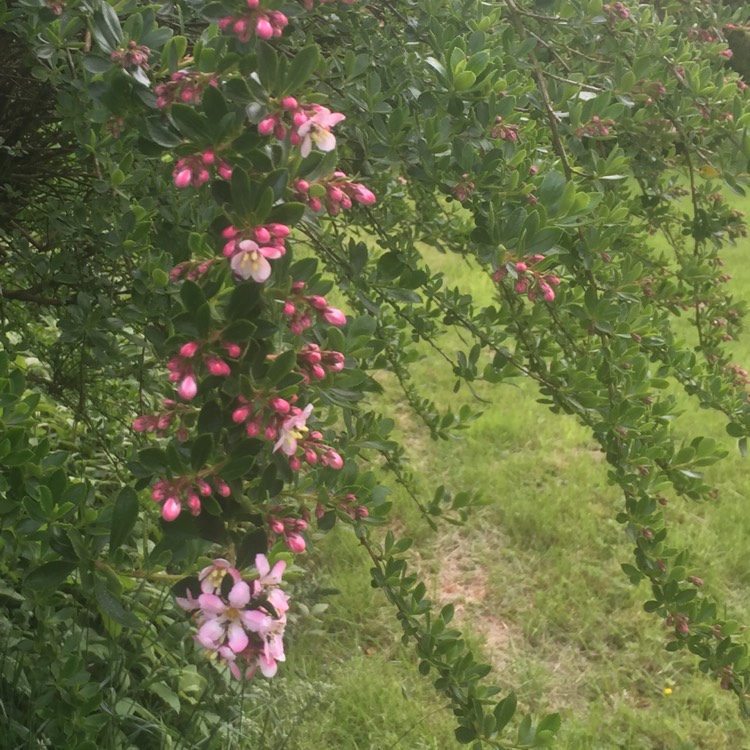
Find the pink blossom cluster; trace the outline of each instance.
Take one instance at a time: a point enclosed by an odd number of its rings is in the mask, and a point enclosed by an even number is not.
[[[225,360],[215,354],[202,351],[206,345],[202,342],[192,341],[183,345],[179,350],[179,354],[168,361],[167,367],[170,371],[169,377],[170,381],[179,383],[177,392],[180,397],[186,400],[192,400],[197,393],[196,367],[204,367],[210,375],[221,376],[225,377],[231,374],[231,369]],[[236,359],[241,355],[241,347],[237,344],[229,342],[221,342],[221,346],[229,357]]]
[[[217,476],[211,477],[213,488],[204,478],[196,476],[192,478],[182,477],[171,480],[164,479],[156,482],[152,491],[152,498],[155,502],[162,503],[161,516],[167,521],[173,521],[178,517],[185,503],[193,516],[198,516],[201,511],[201,502],[200,497],[207,497],[213,494],[214,490],[223,497],[227,497],[232,493],[226,482]]]
[[[707,43],[711,43],[721,41],[715,29],[692,28],[688,30],[687,35],[691,40]]]
[[[200,154],[196,154],[185,157],[179,159],[173,171],[173,178],[175,186],[181,190],[190,186],[199,188],[212,177],[208,167],[213,167],[218,175],[225,180],[231,179],[232,167],[225,161],[217,157],[213,149],[208,149]]]
[[[299,104],[294,97],[285,97],[280,102],[280,109],[270,114],[258,123],[258,133],[263,136],[273,135],[279,140],[284,140],[288,134],[291,145],[300,146],[300,154],[306,158],[310,153],[314,144],[322,153],[332,151],[336,145],[336,140],[330,129],[345,118],[344,114],[332,112],[324,106],[315,104]]]
[[[504,124],[502,116],[496,116],[496,122],[491,132],[491,137],[514,142],[519,141],[518,125],[514,124]]]
[[[273,539],[276,535],[282,536],[285,544],[289,550],[295,553],[300,553],[306,550],[306,541],[300,532],[306,531],[308,527],[307,521],[302,518],[284,517],[270,514],[267,520],[269,529]],[[278,508],[274,509],[275,514],[283,510],[283,508]]]
[[[268,261],[282,257],[286,251],[285,241],[291,230],[286,224],[271,223],[263,226],[244,228],[238,228],[231,225],[223,230],[222,237],[227,241],[223,248],[223,255],[229,259],[232,270],[236,276],[244,280],[252,279],[258,283],[264,283],[270,276],[272,268]]]
[[[343,498],[336,506],[346,513],[354,520],[362,519],[369,516],[369,512],[366,507],[358,503],[358,499],[356,495],[348,493]],[[315,510],[315,515],[318,520],[322,518],[326,511],[326,509],[321,503],[317,503]]]
[[[266,40],[280,37],[288,23],[288,19],[285,14],[275,10],[259,9],[259,0],[245,0],[249,11],[246,15],[222,17],[217,24],[222,31],[234,34],[241,42],[246,43],[255,35],[260,39]]]
[[[324,443],[322,433],[308,428],[307,421],[313,409],[311,404],[303,409],[292,405],[296,398],[291,401],[278,397],[269,398],[257,397],[250,399],[240,396],[231,418],[237,424],[244,424],[246,433],[250,437],[261,437],[274,442],[273,452],[279,451],[288,457],[290,467],[296,471],[300,469],[302,458],[309,465],[320,464],[337,470],[342,468],[343,460],[339,453]]]
[[[336,171],[330,177],[311,183],[303,179],[299,179],[294,183],[295,197],[309,206],[313,211],[318,212],[325,208],[330,215],[335,216],[342,210],[349,210],[355,202],[365,205],[373,205],[376,201],[376,197],[363,183],[353,182],[344,172]]]
[[[317,313],[321,318],[331,325],[338,327],[345,325],[346,317],[342,311],[329,305],[325,297],[318,295],[304,295],[305,282],[295,282],[292,286],[292,294],[284,301],[283,313],[285,317],[289,319],[289,327],[292,333],[299,334],[313,325],[313,313]]]
[[[193,71],[177,71],[170,76],[170,80],[155,87],[156,103],[159,108],[164,109],[176,101],[188,104],[199,104],[206,85],[218,86],[218,80],[211,74],[204,74]]]
[[[597,137],[608,136],[610,132],[610,128],[616,123],[610,118],[603,120],[596,115],[591,118],[590,122],[580,127],[575,131],[575,135],[580,138],[585,135],[588,136]]]
[[[191,281],[196,281],[208,272],[212,265],[222,261],[214,259],[202,261],[186,261],[178,264],[172,268],[169,274],[170,281],[176,282],[184,278]]]
[[[305,383],[309,383],[311,379],[320,380],[326,377],[328,373],[340,372],[344,369],[345,359],[341,352],[321,349],[319,345],[312,343],[306,343],[297,354],[297,363],[305,379]]]
[[[526,294],[530,301],[535,301],[541,296],[547,302],[554,302],[555,296],[554,287],[560,284],[560,280],[557,276],[536,270],[532,267],[545,259],[542,254],[534,254],[521,261],[510,260],[498,268],[492,275],[493,281],[500,283],[506,276],[510,272],[515,279],[514,289],[517,294]]]
[[[630,10],[621,2],[616,2],[613,4],[603,4],[602,9],[609,14],[611,18],[619,18],[625,20],[630,18]]]
[[[154,415],[142,415],[137,417],[134,421],[132,425],[134,431],[140,433],[154,433],[162,437],[169,430],[173,423],[176,416],[177,410],[182,408],[180,404],[172,399],[164,399],[162,403],[164,408],[158,413]]]
[[[236,679],[251,679],[259,668],[265,677],[274,677],[278,668],[277,662],[285,660],[283,638],[289,602],[287,594],[279,588],[286,564],[281,560],[271,567],[265,555],[259,554],[254,561],[259,575],[255,580],[245,580],[237,569],[224,559],[217,559],[199,573],[200,593],[196,599],[189,590],[186,597],[177,597],[176,602],[190,613],[199,628],[195,639],[212,657],[224,662]]]
[[[123,49],[114,50],[109,58],[123,68],[135,67],[139,67],[144,70],[149,70],[148,60],[151,50],[147,46],[139,45],[131,39]]]
[[[473,181],[471,181],[469,173],[464,173],[461,181],[454,186],[451,191],[456,200],[462,202],[468,199],[473,193],[475,189],[475,185]]]

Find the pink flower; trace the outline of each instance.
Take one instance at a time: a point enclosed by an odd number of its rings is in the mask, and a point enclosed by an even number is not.
[[[247,280],[251,278],[258,283],[263,283],[268,279],[271,273],[271,266],[267,259],[278,259],[285,253],[282,248],[269,246],[261,247],[252,240],[242,240],[238,246],[238,250],[231,259],[230,264],[234,273],[242,279]]]
[[[337,142],[330,129],[345,118],[344,114],[331,112],[328,108],[318,105],[311,105],[315,112],[312,116],[306,116],[306,120],[295,129],[301,140],[301,156],[306,157],[311,153],[313,142],[321,152],[329,152],[335,148]]]
[[[297,409],[295,413],[285,419],[282,424],[279,438],[274,447],[274,452],[280,450],[287,456],[292,456],[297,452],[298,442],[302,438],[307,431],[306,422],[312,411],[313,407],[310,403],[304,410]]]

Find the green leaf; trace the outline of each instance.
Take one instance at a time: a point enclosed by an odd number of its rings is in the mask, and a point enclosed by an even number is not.
[[[125,610],[118,598],[110,590],[101,578],[96,578],[94,582],[94,594],[96,601],[101,613],[122,626],[135,629],[141,628],[144,624],[129,611]]]
[[[120,547],[132,530],[138,517],[139,506],[138,497],[135,491],[130,487],[127,486],[122,488],[115,502],[113,510],[110,531],[110,554]]]
[[[179,103],[174,103],[170,109],[170,116],[179,131],[188,139],[192,141],[199,147],[210,145],[213,138],[213,131],[207,118],[195,111],[194,107]]]
[[[33,590],[41,592],[55,590],[75,569],[78,563],[62,560],[59,560],[46,563],[33,570],[24,578],[24,585]]]
[[[273,361],[268,371],[267,376],[271,384],[277,383],[295,367],[296,363],[296,352],[293,350],[287,350],[276,357]]]
[[[496,722],[496,731],[501,731],[511,720],[515,713],[517,705],[517,700],[515,693],[511,692],[501,701],[497,705],[494,710],[494,715]]]
[[[305,205],[298,202],[287,202],[279,206],[273,208],[269,217],[269,221],[285,224],[291,226],[298,223],[303,217],[305,210]]]
[[[206,302],[206,298],[203,290],[199,285],[192,281],[186,280],[183,284],[180,290],[180,296],[184,305],[190,313],[195,314]]]
[[[145,122],[148,138],[158,145],[168,148],[174,148],[182,143],[182,139],[175,133],[169,129],[160,122],[153,118],[148,118]]]
[[[477,737],[476,730],[472,727],[460,726],[456,728],[455,733],[456,740],[461,744],[467,744],[473,741]]]
[[[256,197],[248,176],[244,170],[237,168],[232,171],[231,184],[231,188],[232,204],[235,211],[243,217],[247,218],[253,213],[256,203]]]
[[[191,464],[194,470],[198,470],[205,465],[213,450],[214,444],[213,436],[209,433],[200,435],[193,443],[191,450]]]
[[[311,45],[304,48],[295,56],[290,65],[283,84],[283,88],[280,94],[281,96],[295,92],[304,83],[308,80],[320,62],[320,53],[317,45]]]
[[[164,701],[175,713],[179,713],[181,706],[179,696],[162,682],[153,682],[148,685],[148,690]]]

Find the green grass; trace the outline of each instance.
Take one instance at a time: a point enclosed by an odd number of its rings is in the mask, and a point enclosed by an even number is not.
[[[460,528],[445,526],[433,534],[405,495],[394,489],[397,530],[419,540],[412,558],[437,602],[457,605],[456,623],[494,669],[491,679],[501,686],[516,689],[521,705],[536,712],[560,710],[565,720],[558,747],[564,750],[713,750],[750,747],[750,726],[741,720],[735,699],[698,671],[695,656],[664,652],[667,632],[658,617],[643,612],[647,586],[632,587],[619,568],[631,559],[631,547],[614,518],[621,506],[621,496],[607,481],[607,465],[589,434],[570,417],[554,415],[539,403],[532,383],[480,387],[480,395],[491,402],[461,440],[433,443],[386,376],[386,396],[379,405],[396,420],[398,435],[409,449],[418,489],[428,498],[438,484],[479,492],[487,503]],[[340,593],[312,599],[330,604],[317,621],[302,617],[291,629],[287,663],[272,690],[277,711],[283,718],[265,746],[290,750],[456,749],[450,712],[443,710],[428,678],[419,677],[411,651],[401,645],[398,624],[381,594],[370,588],[367,561],[347,528],[317,540],[315,573],[319,587],[335,586]],[[710,435],[723,442],[731,454],[708,474],[720,488],[719,500],[707,505],[673,499],[667,509],[671,540],[692,549],[695,570],[737,619],[748,621],[750,514],[744,512],[747,465],[725,432],[721,415],[706,412],[681,395],[684,411],[674,426],[679,436]],[[471,402],[469,393],[452,394],[453,373],[428,355],[414,365],[414,379],[438,404]],[[485,276],[453,256],[435,256],[434,261],[455,282],[489,298],[491,290]],[[750,267],[742,261],[748,242],[724,253],[735,294],[750,290]],[[737,342],[736,361],[750,363],[750,344]],[[461,343],[446,336],[447,347]]]

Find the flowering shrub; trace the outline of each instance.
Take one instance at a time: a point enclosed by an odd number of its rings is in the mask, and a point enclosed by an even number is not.
[[[674,400],[660,394],[668,377],[727,419],[727,431],[746,452],[750,407],[742,366],[731,363],[724,345],[739,327],[743,307],[722,289],[721,248],[744,234],[744,224],[721,204],[719,179],[739,192],[750,152],[744,83],[722,67],[728,52],[712,6],[553,3],[544,15],[510,0],[501,6],[397,3],[386,10],[354,3],[287,6],[263,0],[156,8],[136,3],[120,8],[97,2],[17,6],[3,23],[24,48],[31,76],[56,103],[36,135],[53,131],[60,141],[46,151],[74,220],[57,216],[47,232],[43,173],[9,172],[9,263],[1,278],[3,299],[60,312],[52,327],[47,316],[16,309],[9,349],[40,363],[43,374],[28,382],[13,356],[2,358],[3,417],[11,434],[0,475],[8,490],[1,547],[8,586],[40,621],[66,607],[84,613],[76,628],[133,657],[107,701],[116,708],[144,671],[168,658],[151,613],[168,582],[205,656],[199,673],[244,680],[277,673],[290,601],[280,586],[285,565],[311,545],[310,532],[348,523],[371,559],[373,584],[384,590],[420,660],[455,714],[459,743],[510,748],[550,746],[561,723],[558,714],[515,722],[516,698],[482,682],[489,669],[475,662],[458,631],[450,630],[451,606],[435,613],[403,557],[411,542],[377,532],[387,521],[386,491],[369,467],[383,463],[410,490],[386,420],[362,405],[379,387],[371,371],[394,370],[410,405],[438,439],[466,425],[475,414],[430,403],[407,382],[413,341],[426,340],[448,360],[460,384],[526,376],[535,381],[554,412],[574,414],[600,443],[624,498],[618,517],[636,550],[622,570],[635,583],[648,579],[653,597],[645,605],[670,627],[669,650],[689,649],[720,686],[744,698],[750,677],[746,642],[701,585],[687,553],[668,546],[663,493],[698,501],[713,493],[701,470],[721,458],[722,449],[701,436],[682,445],[669,429]],[[49,717],[41,739],[63,747],[124,746],[133,739],[114,711],[101,709],[94,669],[81,664],[87,687],[73,692],[75,722]],[[55,438],[31,434],[42,390],[102,439],[108,469],[80,482],[82,458],[52,449]],[[496,305],[486,307],[431,269],[426,245],[458,253],[496,284]],[[465,518],[468,497],[440,489],[431,504],[419,503],[426,517]],[[199,737],[204,727],[181,721],[179,697],[159,683],[154,693],[177,710],[165,737]],[[693,351],[677,341],[670,326],[678,309],[691,310],[699,344]],[[34,704],[41,689],[25,663],[17,669],[18,705]],[[36,649],[30,622],[19,624],[3,618],[21,654]],[[455,326],[471,346],[456,355],[441,350],[440,335]],[[660,233],[673,254],[667,263],[648,243]],[[145,698],[132,687],[142,718],[152,716]]]

